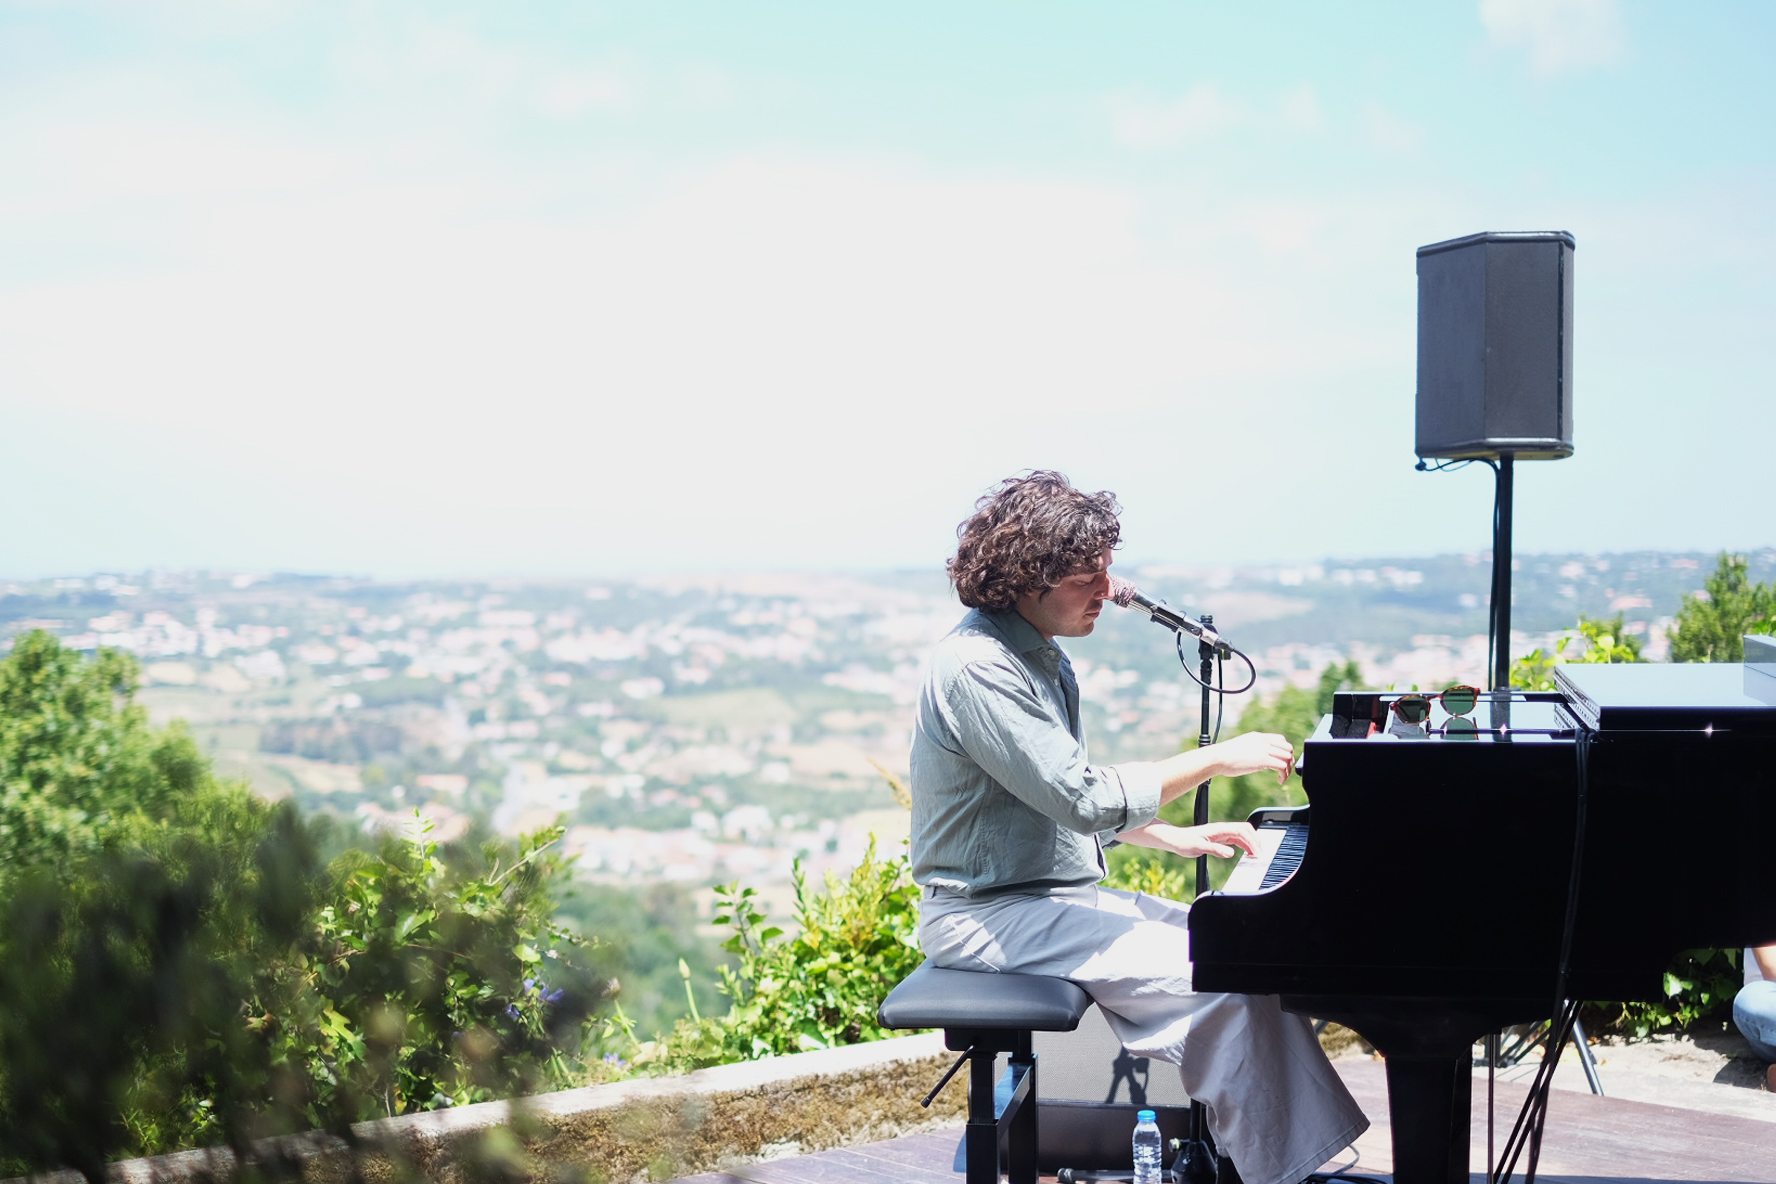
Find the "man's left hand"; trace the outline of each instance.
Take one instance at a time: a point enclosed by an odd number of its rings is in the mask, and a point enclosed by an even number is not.
[[[1214,756],[1222,776],[1236,776],[1267,770],[1277,772],[1279,784],[1285,784],[1293,772],[1296,760],[1293,745],[1286,737],[1273,733],[1249,732],[1200,750],[1203,755]]]

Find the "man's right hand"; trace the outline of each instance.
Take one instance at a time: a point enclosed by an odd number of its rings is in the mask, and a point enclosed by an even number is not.
[[[1236,856],[1243,852],[1255,855],[1255,832],[1251,825],[1243,821],[1212,823],[1200,826],[1182,827],[1156,821],[1144,827],[1121,832],[1118,836],[1119,841],[1165,851],[1186,858],[1208,855],[1223,858]]]

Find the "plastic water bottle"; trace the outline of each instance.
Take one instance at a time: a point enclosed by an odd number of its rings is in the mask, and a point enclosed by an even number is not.
[[[1150,1109],[1142,1109],[1138,1113],[1133,1135],[1134,1184],[1162,1184],[1162,1136],[1156,1121],[1156,1113]]]

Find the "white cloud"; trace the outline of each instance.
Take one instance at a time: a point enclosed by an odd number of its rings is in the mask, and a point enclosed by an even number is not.
[[[1283,94],[1278,102],[1278,115],[1284,125],[1306,131],[1317,130],[1325,126],[1326,119],[1314,89],[1310,84],[1305,83]]]
[[[576,61],[568,54],[540,46],[490,40],[463,22],[390,13],[385,21],[358,28],[331,52],[331,65],[340,83],[384,106],[388,96],[401,95],[440,111],[460,111],[476,119],[507,108],[565,120],[595,114],[632,111],[643,98],[638,69],[633,62]]]
[[[531,92],[536,109],[541,113],[555,118],[570,119],[595,111],[626,111],[635,105],[637,97],[633,84],[611,71],[564,71],[545,77],[532,85]]]
[[[1311,147],[1285,181],[1251,182],[1237,169],[1152,167],[1083,181],[1043,160],[944,166],[893,156],[754,149],[748,139],[689,149],[647,136],[579,134],[536,119],[636,119],[687,108],[748,107],[766,85],[751,75],[663,64],[609,47],[503,46],[440,31],[420,38],[355,26],[326,102],[301,114],[169,71],[64,78],[0,119],[0,386],[12,429],[0,443],[0,494],[57,569],[177,562],[386,571],[604,569],[667,563],[840,565],[934,561],[962,509],[994,477],[1038,464],[1123,493],[1135,548],[1174,557],[1195,546],[1240,558],[1372,549],[1386,515],[1320,513],[1325,496],[1358,474],[1372,506],[1412,486],[1413,246],[1491,226],[1570,226],[1581,238],[1583,390],[1619,392],[1636,376],[1606,359],[1644,356],[1646,340],[1756,342],[1761,303],[1747,300],[1733,331],[1661,332],[1671,263],[1635,276],[1650,241],[1681,261],[1696,248],[1659,230],[1684,218],[1631,211],[1606,235],[1569,197],[1373,160],[1423,145],[1406,93],[1345,86],[1214,84],[1106,99],[1090,113],[1131,148],[1211,144],[1251,155]],[[1723,275],[1762,275],[1740,258],[1770,203],[1730,185],[1744,206],[1714,219]],[[1657,417],[1621,415],[1587,429],[1577,475]],[[1205,528],[1190,477],[1212,452],[1224,503]],[[1631,282],[1643,285],[1636,322],[1605,308]],[[68,457],[80,457],[93,485],[67,486]],[[47,489],[62,492],[33,519],[27,507]],[[1748,353],[1743,388],[1763,391]]]
[[[1202,82],[1177,99],[1161,100],[1128,94],[1113,96],[1109,101],[1112,132],[1118,141],[1130,147],[1148,149],[1172,147],[1183,143],[1212,138],[1250,119],[1250,114],[1244,107],[1225,96],[1214,82]]]
[[[1195,85],[1178,98],[1162,98],[1131,92],[1116,93],[1105,101],[1113,137],[1127,147],[1145,150],[1166,149],[1215,139],[1237,129],[1260,129],[1298,133],[1323,131],[1328,122],[1314,86],[1304,82],[1281,93],[1268,103],[1247,103],[1226,95],[1216,83],[1209,81]]]
[[[175,274],[117,275],[13,292],[20,346],[8,370],[31,367],[44,394],[112,416],[188,417],[233,431],[243,384],[261,392],[253,405],[267,414],[286,400],[402,433],[434,430],[410,419],[408,397],[473,417],[494,396],[502,406],[541,406],[580,390],[597,397],[565,415],[572,422],[644,432],[663,409],[771,408],[783,432],[801,431],[838,388],[909,411],[934,412],[965,390],[1012,385],[1035,407],[1063,401],[1085,384],[1151,385],[1165,374],[1224,372],[1251,364],[1235,333],[1201,330],[1227,317],[1226,294],[1142,255],[1137,200],[1114,187],[932,176],[886,164],[751,156],[699,171],[633,208],[548,220],[487,218],[478,207],[503,205],[499,190],[412,191],[393,183],[343,190],[307,206],[228,200],[205,209],[202,257]],[[110,344],[102,353],[78,348],[95,333]]]
[[[1337,219],[1338,211],[1330,207],[1317,204],[1270,201],[1255,204],[1236,213],[1235,223],[1249,238],[1269,254],[1300,256],[1312,249]]]
[[[1371,146],[1383,152],[1405,154],[1417,151],[1425,138],[1422,127],[1398,116],[1379,104],[1370,101],[1363,107],[1363,124],[1365,137]]]
[[[165,262],[144,264],[122,249],[107,264],[0,284],[0,387],[34,408],[49,439],[64,431],[154,466],[139,512],[172,522],[199,496],[172,475],[194,463],[241,494],[207,511],[240,518],[205,535],[266,539],[263,563],[398,570],[448,561],[467,569],[522,568],[549,554],[565,566],[659,564],[669,553],[722,562],[794,562],[798,537],[824,539],[820,562],[907,562],[911,537],[944,538],[954,522],[922,522],[923,499],[947,516],[1003,472],[1042,463],[1127,486],[1115,469],[1129,449],[1126,415],[1188,415],[1240,390],[1215,416],[1230,440],[1274,433],[1272,388],[1369,369],[1390,347],[1349,316],[1348,271],[1375,243],[1368,210],[1249,206],[1208,189],[1161,198],[1125,186],[935,171],[892,159],[743,154],[631,184],[618,201],[564,201],[562,184],[459,144],[412,168],[366,143],[328,146],[267,129],[250,186],[201,162],[242,152],[214,116],[160,124],[152,139],[180,169],[144,174],[128,157],[65,180],[69,213],[38,206],[31,231],[61,241],[101,224],[124,247],[164,240]],[[42,128],[14,175],[54,175],[57,144],[113,145],[131,133],[87,117]],[[175,219],[131,220],[134,204],[182,179]],[[862,476],[930,468],[917,496]]]
[[[1533,70],[1544,77],[1619,61],[1627,46],[1618,0],[1480,0],[1479,15],[1493,45],[1507,48],[1527,48]]]

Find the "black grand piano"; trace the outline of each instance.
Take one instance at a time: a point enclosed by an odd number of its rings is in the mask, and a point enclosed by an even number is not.
[[[1397,1184],[1467,1184],[1472,1044],[1502,1026],[1548,1019],[1559,998],[1645,1002],[1663,998],[1663,971],[1681,950],[1776,942],[1771,836],[1776,835],[1776,639],[1748,638],[1745,664],[1568,665],[1557,669],[1558,693],[1489,692],[1465,718],[1435,710],[1422,727],[1405,726],[1389,708],[1397,694],[1342,693],[1306,745],[1300,768],[1309,806],[1262,813],[1267,827],[1294,825],[1299,863],[1275,884],[1244,894],[1213,893],[1196,902],[1190,921],[1196,987],[1205,991],[1281,995],[1284,1009],[1342,1023],[1362,1034],[1386,1057]]]

